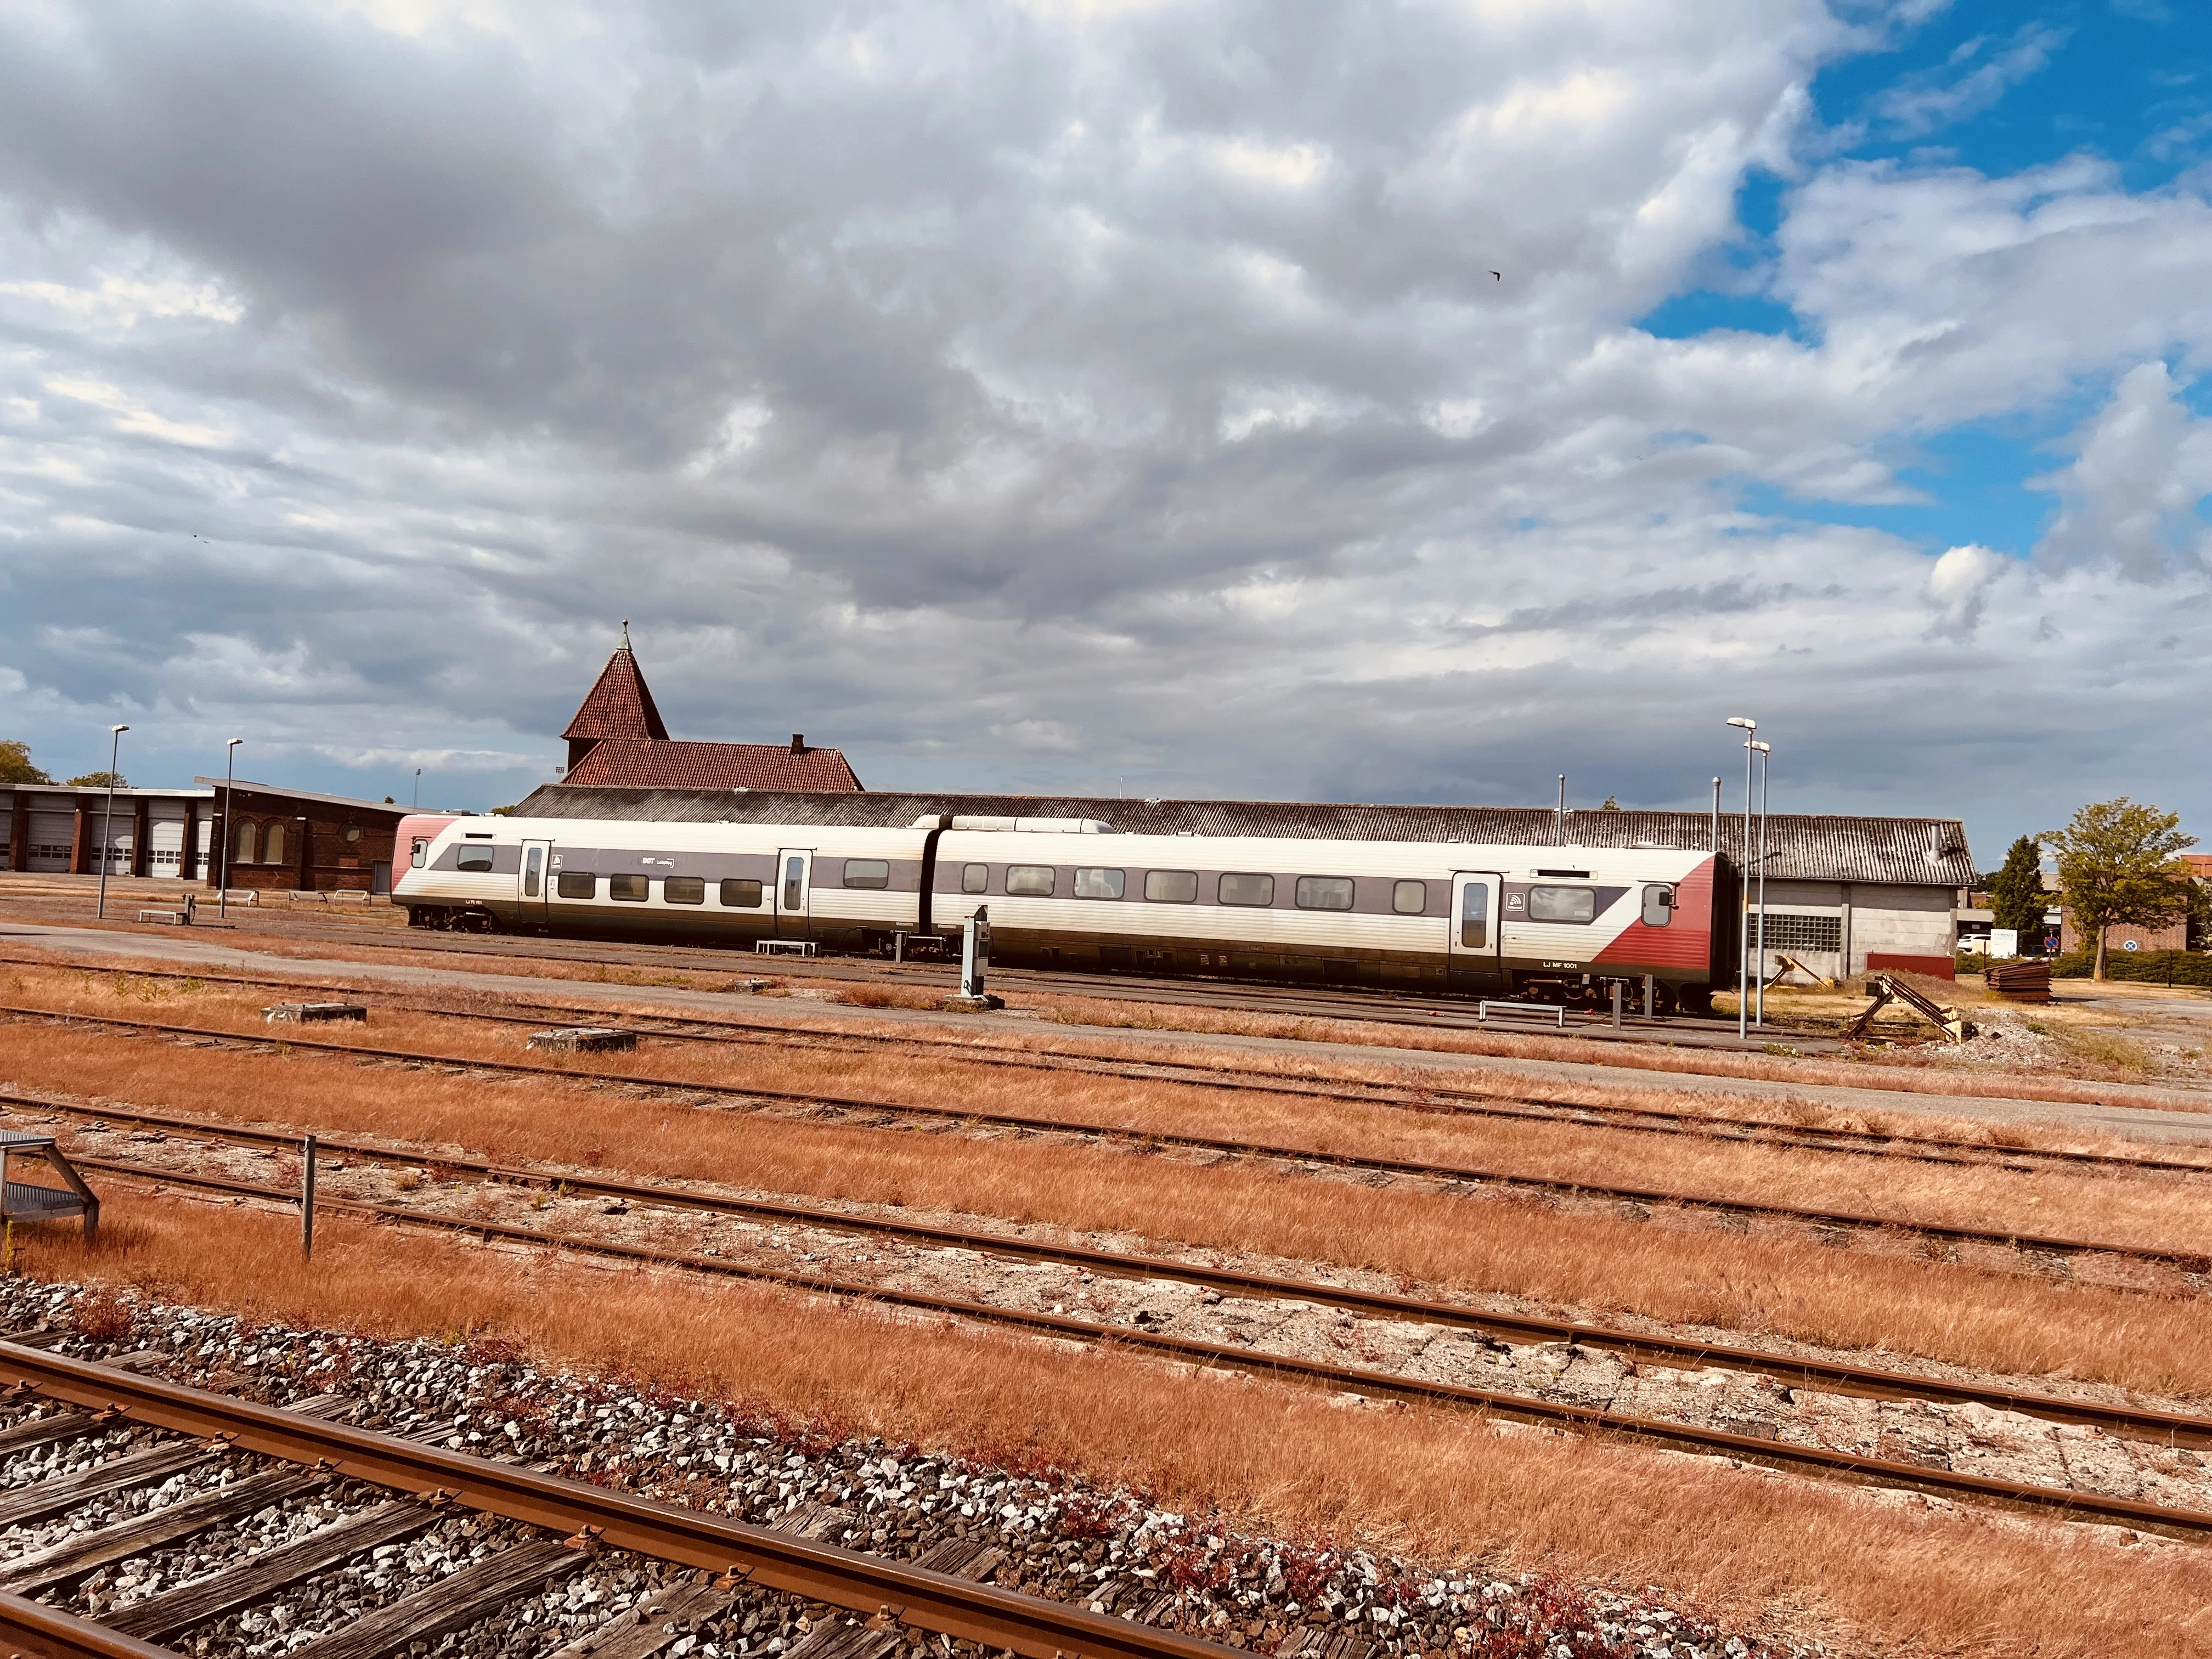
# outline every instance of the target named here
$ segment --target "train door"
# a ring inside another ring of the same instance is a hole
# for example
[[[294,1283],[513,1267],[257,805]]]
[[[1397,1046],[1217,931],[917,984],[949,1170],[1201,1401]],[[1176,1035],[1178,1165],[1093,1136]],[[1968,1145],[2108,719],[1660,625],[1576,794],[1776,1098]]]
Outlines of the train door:
[[[806,933],[810,906],[811,850],[787,848],[780,851],[775,892],[775,916],[778,937],[801,937]]]
[[[542,923],[549,919],[552,879],[550,872],[551,844],[547,841],[526,841],[522,844],[520,884],[519,919],[526,923]]]
[[[1500,945],[1499,910],[1501,877],[1498,872],[1465,872],[1454,873],[1449,953],[1452,979],[1480,989],[1504,988]]]

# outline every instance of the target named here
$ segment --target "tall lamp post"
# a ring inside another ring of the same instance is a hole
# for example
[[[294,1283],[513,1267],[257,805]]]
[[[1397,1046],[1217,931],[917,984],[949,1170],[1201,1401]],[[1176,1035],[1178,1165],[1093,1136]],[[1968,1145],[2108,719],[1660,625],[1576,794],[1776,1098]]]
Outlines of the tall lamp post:
[[[1739,1039],[1747,1038],[1749,999],[1747,976],[1750,945],[1749,926],[1750,921],[1748,864],[1752,839],[1752,743],[1755,738],[1757,722],[1753,718],[1729,716],[1727,724],[1746,731],[1746,792],[1741,866],[1743,871],[1740,904],[1739,976]]]
[[[111,727],[112,746],[100,852],[100,875],[96,916],[104,920],[106,890],[109,868],[112,860],[112,821],[113,798],[116,784],[117,768],[119,763],[119,736],[131,728],[126,725],[118,724]]]
[[[218,901],[218,918],[226,915],[228,861],[234,835],[232,816],[232,793],[234,772],[234,750],[244,740],[234,738],[226,743],[226,775],[222,825],[222,842],[220,851],[220,882]]]
[[[413,797],[410,810],[419,810],[420,780],[423,770],[418,766],[414,772],[414,781]]]
[[[1754,1023],[1763,1027],[1765,957],[1765,927],[1766,918],[1766,867],[1768,858],[1768,792],[1771,767],[1771,746],[1767,742],[1753,739],[1749,745],[1759,756],[1759,817],[1758,868],[1759,888],[1755,958],[1758,964],[1755,995]]]

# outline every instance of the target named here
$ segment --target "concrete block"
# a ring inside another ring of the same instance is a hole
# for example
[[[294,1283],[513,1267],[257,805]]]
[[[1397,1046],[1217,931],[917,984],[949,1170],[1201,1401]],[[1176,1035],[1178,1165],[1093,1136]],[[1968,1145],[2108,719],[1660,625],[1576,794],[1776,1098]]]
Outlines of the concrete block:
[[[264,1008],[264,1018],[268,1023],[314,1023],[333,1021],[366,1022],[368,1012],[365,1006],[339,1001],[320,1001],[277,1004]]]
[[[629,1050],[635,1048],[638,1036],[633,1032],[605,1028],[579,1027],[557,1029],[535,1033],[526,1042],[530,1048],[570,1052],[595,1052]]]

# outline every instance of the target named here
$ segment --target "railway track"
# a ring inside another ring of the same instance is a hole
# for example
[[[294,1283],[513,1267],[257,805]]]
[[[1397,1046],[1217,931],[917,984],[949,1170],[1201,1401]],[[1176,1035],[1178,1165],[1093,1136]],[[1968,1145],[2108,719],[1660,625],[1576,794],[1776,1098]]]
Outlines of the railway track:
[[[0,1016],[99,1025],[254,1047],[281,1043],[286,1049],[434,1066],[779,1103],[853,1115],[916,1118],[1212,1152],[1226,1156],[1564,1196],[1591,1198],[1643,1206],[1678,1206],[1745,1219],[1779,1219],[1835,1232],[1905,1235],[1954,1245],[1966,1244],[2058,1257],[2106,1256],[2175,1268],[2199,1275],[2212,1271],[2212,1255],[2205,1252],[2052,1236],[1586,1181],[1121,1125],[1092,1121],[933,1104],[861,1099],[793,1091],[349,1044],[287,1036],[281,1038],[154,1021],[0,1005]]]
[[[960,1037],[825,1031],[726,1018],[616,1015],[589,1005],[514,1001],[514,1013],[446,1009],[398,1000],[387,1005],[399,1011],[455,1020],[537,1026],[549,1021],[579,1020],[658,1040],[870,1053],[904,1048],[935,1050],[963,1064],[1190,1084],[1218,1090],[1389,1105],[1510,1121],[1556,1122],[1976,1167],[2069,1166],[2153,1173],[2212,1174],[2212,1162],[2064,1149],[2010,1146],[1900,1133],[1778,1122],[1768,1119],[1590,1103],[1530,1095],[1504,1097],[1438,1085],[1401,1085],[1342,1080],[1323,1083],[1288,1074],[1161,1061],[1123,1061],[1056,1050],[992,1050]],[[291,992],[328,991],[355,997],[368,995],[357,986],[250,975],[130,969],[132,977],[225,984]],[[1662,1073],[1650,1086],[1665,1087]]]
[[[1602,1408],[1263,1352],[1076,1318],[749,1264],[388,1205],[318,1198],[318,1206],[371,1220],[471,1236],[483,1242],[594,1255],[1018,1329],[1090,1345],[1117,1346],[1208,1369],[1263,1374],[1360,1395],[1473,1411],[1482,1415],[1735,1459],[1822,1477],[1875,1484],[2136,1528],[2174,1537],[2212,1539],[2212,1514],[2087,1491],[2048,1486],[1616,1413]],[[86,1159],[80,1167],[279,1205],[296,1202],[283,1188],[112,1160]],[[9,1376],[16,1357],[0,1343],[0,1377]],[[71,1401],[112,1406],[113,1401],[70,1395]]]
[[[1742,1371],[1784,1383],[1875,1398],[1974,1404],[2171,1445],[2212,1449],[2212,1419],[2143,1408],[2106,1406],[2033,1393],[1572,1322],[1474,1310],[1460,1304],[1225,1268],[1174,1257],[1150,1256],[851,1213],[819,1206],[703,1193],[651,1181],[510,1164],[459,1153],[400,1151],[353,1139],[318,1133],[319,1151],[394,1168],[436,1169],[487,1181],[660,1207],[815,1228],[932,1248],[969,1250],[1009,1259],[1051,1263],[1128,1279],[1171,1279],[1235,1296],[1305,1302],[1367,1316],[1472,1330],[1498,1340],[1565,1344],[1616,1353],[1630,1359]],[[0,1093],[0,1104],[35,1114],[132,1124],[264,1151],[297,1152],[299,1136],[103,1103],[97,1107]],[[71,1151],[81,1167],[142,1177],[162,1168]],[[216,1178],[228,1195],[283,1198],[275,1189]],[[811,1286],[816,1275],[791,1274],[787,1282]],[[186,1185],[193,1171],[162,1176]],[[324,1193],[319,1209],[334,1202]]]
[[[302,1659],[386,1659],[471,1624],[616,1551],[699,1572],[680,1592],[685,1617],[703,1618],[764,1589],[799,1596],[851,1615],[793,1649],[794,1659],[878,1659],[903,1644],[900,1626],[1039,1659],[1219,1659],[1228,1650],[1182,1635],[939,1571],[354,1425],[319,1412],[285,1410],[0,1340],[0,1379],[15,1384],[15,1397],[55,1408],[0,1431],[0,1445],[61,1444],[125,1425],[157,1431],[148,1444],[76,1474],[0,1492],[0,1515],[64,1516],[93,1498],[158,1483],[185,1468],[230,1464],[239,1480],[103,1529],[76,1534],[39,1557],[0,1564],[0,1630],[15,1652],[71,1659],[158,1659],[174,1651],[160,1644],[240,1609],[268,1604],[309,1577],[464,1511],[516,1524],[505,1548],[286,1651]],[[249,1511],[340,1489],[356,1482],[391,1496],[205,1578],[132,1601],[97,1622],[27,1599],[29,1594],[209,1531]],[[678,1638],[643,1623],[598,1650],[606,1659],[648,1659]]]
[[[993,968],[993,983],[1047,994],[1167,1004],[1278,1016],[1517,1035],[1567,1035],[1598,1042],[1668,1042],[1741,1051],[1781,1039],[1821,1052],[1842,1046],[1831,1037],[1770,1029],[1744,1041],[1716,1018],[1675,1015],[1632,1022],[1615,1031],[1607,1013],[1571,1010],[1565,1031],[1483,1021],[1471,999],[1354,989],[1304,991],[1231,981],[1152,978],[1128,974],[1081,975],[1047,969]],[[610,945],[515,935],[453,935],[411,931],[370,941],[384,949],[451,955],[574,962],[636,969],[671,969],[725,974],[775,969],[778,959],[744,957],[715,947],[634,944]],[[957,979],[953,968],[813,958],[806,963],[809,976],[874,983],[926,984],[952,991]],[[264,927],[270,919],[291,923],[310,919],[277,914],[259,920],[268,933],[292,938],[329,938],[326,927]],[[315,923],[341,920],[315,915]]]

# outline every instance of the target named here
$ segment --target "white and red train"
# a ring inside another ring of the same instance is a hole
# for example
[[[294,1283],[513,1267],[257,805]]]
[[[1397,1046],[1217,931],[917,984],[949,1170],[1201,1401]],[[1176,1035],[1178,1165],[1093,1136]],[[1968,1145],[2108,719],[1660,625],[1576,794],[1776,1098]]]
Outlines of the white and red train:
[[[931,817],[902,828],[411,815],[398,827],[393,896],[414,926],[743,946],[764,939],[811,940],[827,949],[888,947],[895,935],[955,935],[978,907],[988,906],[994,961],[1006,965],[1595,999],[1609,981],[1653,979],[1662,1007],[1698,1010],[1734,970],[1733,874],[1710,852],[1117,834],[1107,823],[1073,819]]]

